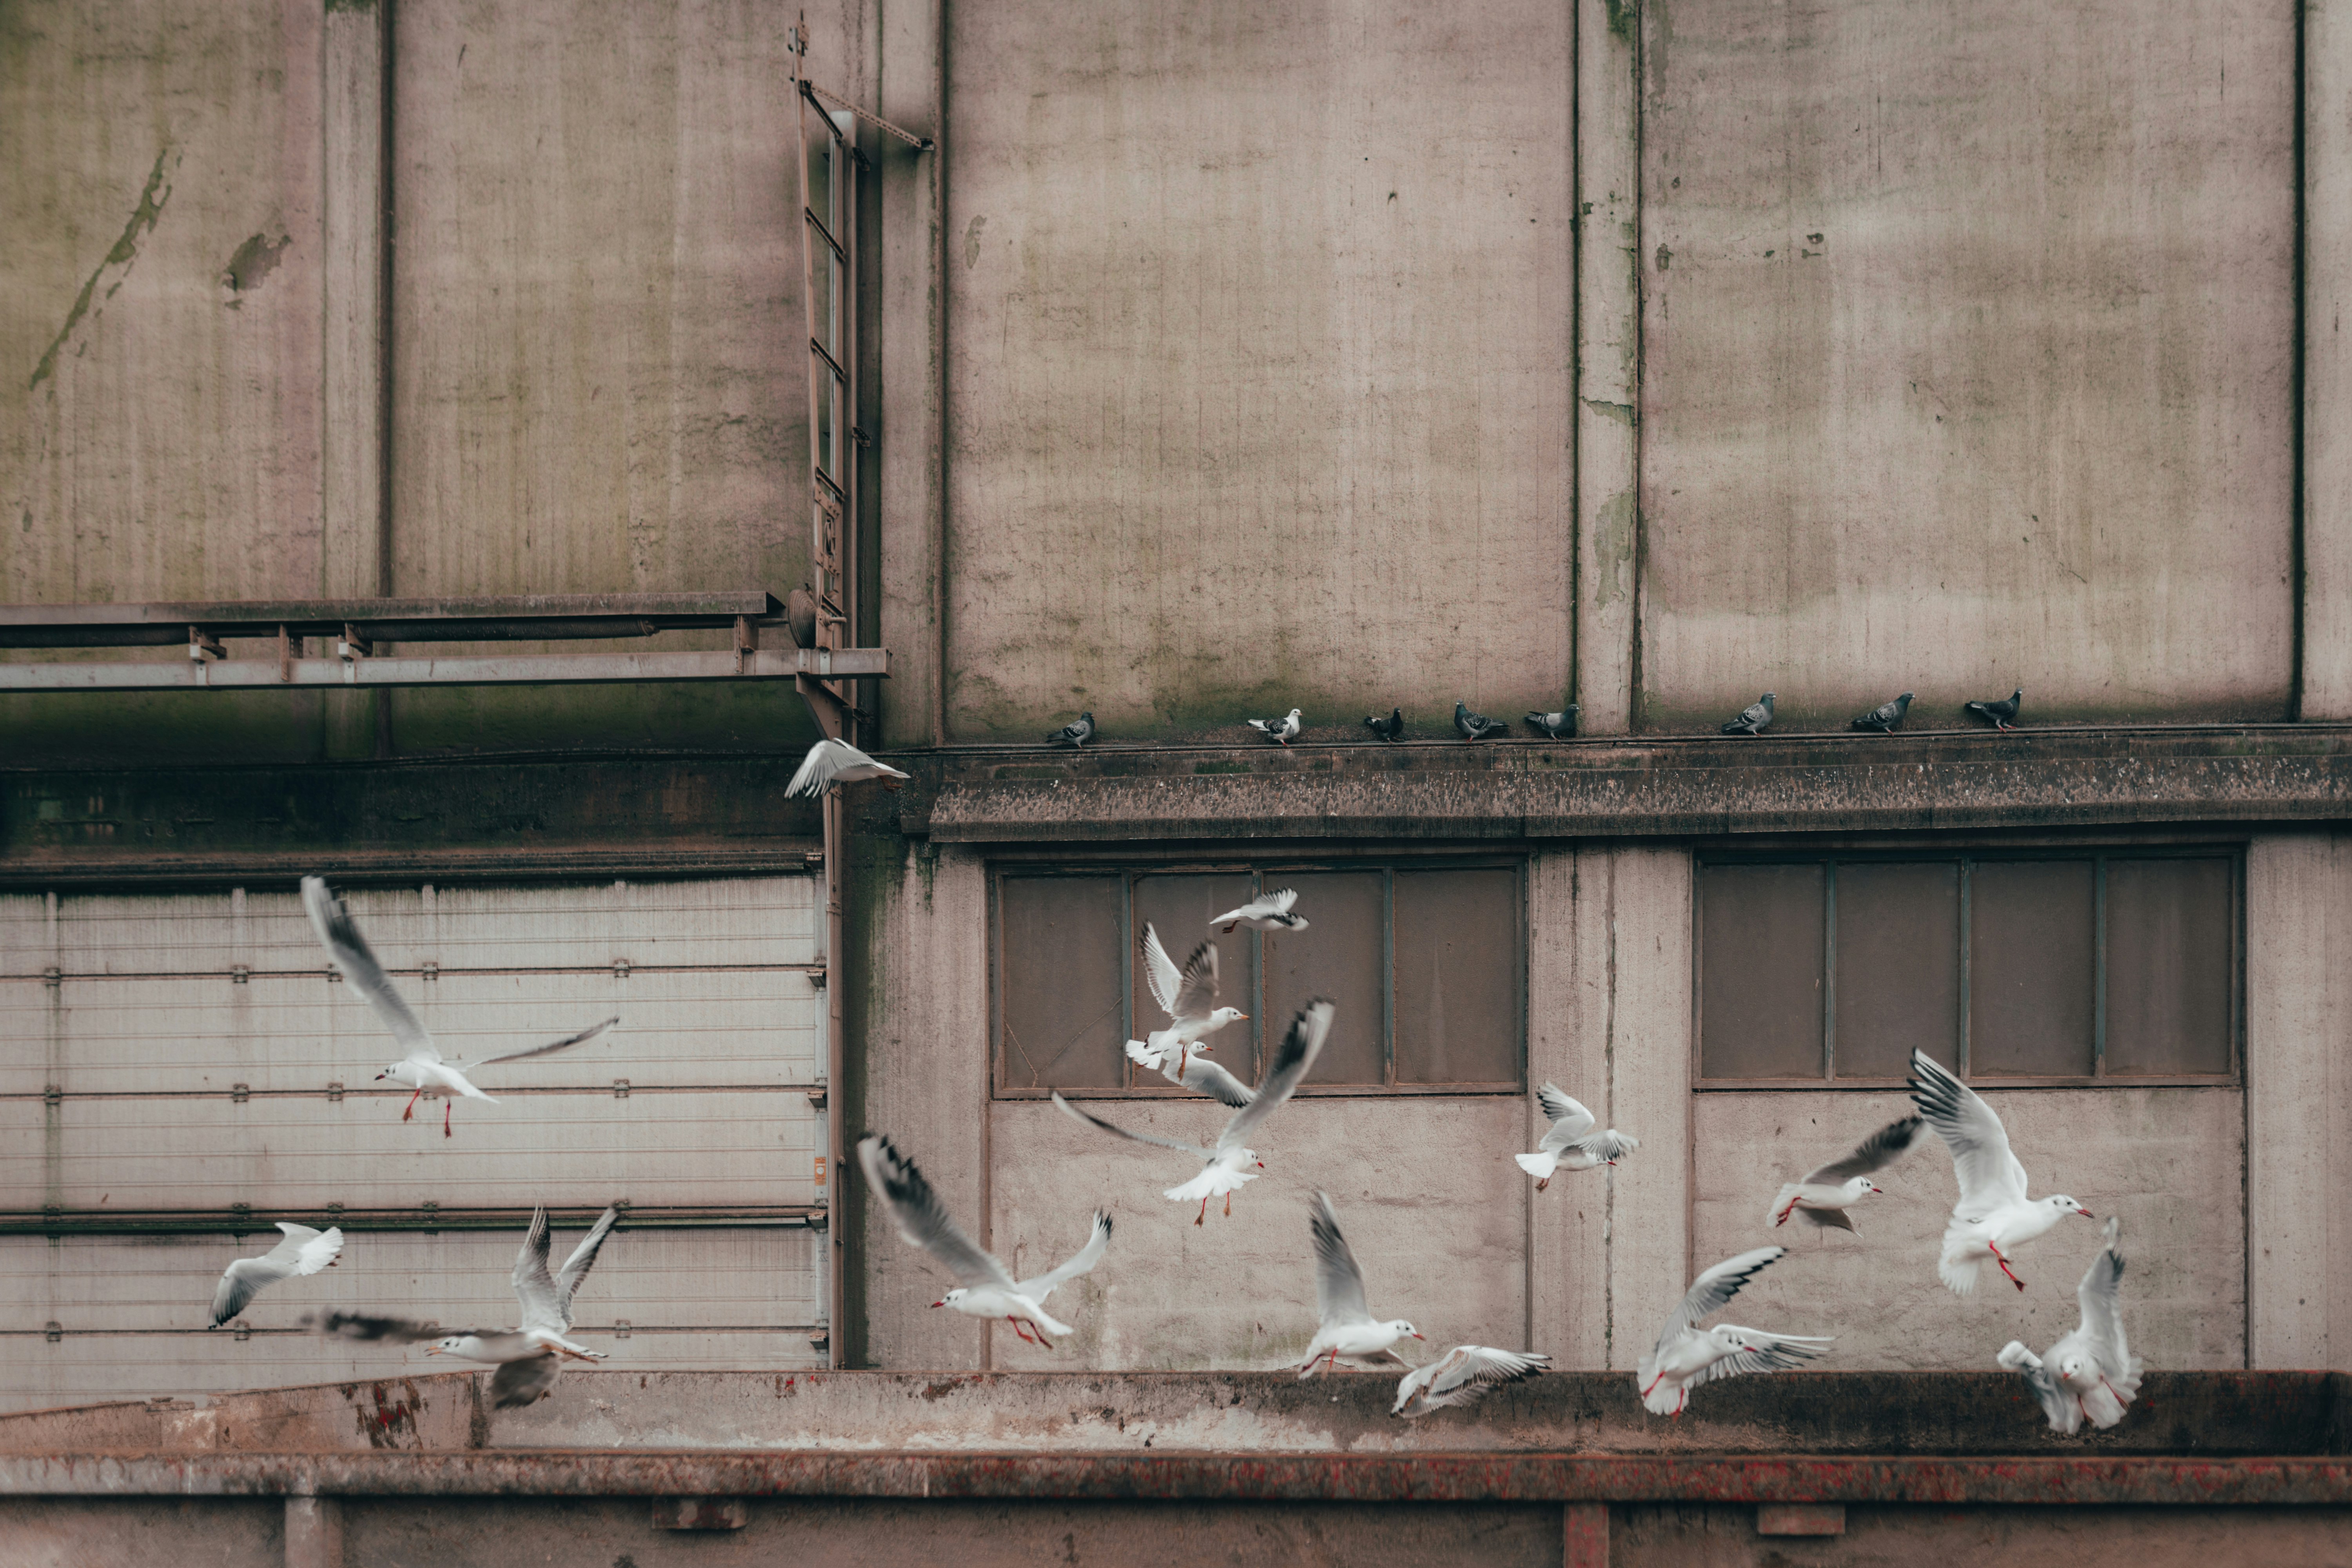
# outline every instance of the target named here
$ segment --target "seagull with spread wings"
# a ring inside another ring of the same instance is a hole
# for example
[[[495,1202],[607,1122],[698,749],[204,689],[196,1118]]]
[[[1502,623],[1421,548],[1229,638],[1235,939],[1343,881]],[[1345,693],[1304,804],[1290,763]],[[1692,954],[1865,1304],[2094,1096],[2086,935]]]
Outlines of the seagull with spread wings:
[[[1381,1357],[1402,1363],[1392,1347],[1403,1338],[1423,1339],[1412,1323],[1404,1320],[1377,1321],[1370,1317],[1361,1272],[1344,1237],[1328,1194],[1318,1190],[1310,1199],[1310,1234],[1316,1252],[1318,1325],[1297,1375],[1301,1381],[1316,1374],[1318,1363],[1332,1371],[1341,1355],[1356,1360]]]
[[[1912,1097],[1922,1117],[1942,1137],[1953,1157],[1959,1194],[1946,1230],[1938,1268],[1939,1278],[1956,1295],[1968,1296],[1975,1290],[1982,1261],[1990,1258],[2021,1292],[2026,1285],[2011,1268],[2011,1253],[2044,1234],[2068,1215],[2095,1217],[2073,1196],[2062,1194],[2029,1200],[2027,1173],[2011,1150],[2003,1124],[1989,1104],[1942,1066],[1915,1048],[1912,1057]]]
[[[1622,1156],[1640,1148],[1639,1139],[1612,1129],[1594,1132],[1597,1120],[1591,1111],[1549,1081],[1538,1092],[1538,1103],[1550,1126],[1535,1152],[1514,1154],[1517,1164],[1537,1178],[1537,1191],[1544,1191],[1558,1170],[1581,1171],[1615,1163]]]
[[[1785,1224],[1793,1213],[1816,1227],[1833,1227],[1855,1231],[1846,1210],[1864,1196],[1884,1194],[1869,1178],[1907,1151],[1923,1125],[1922,1118],[1914,1114],[1883,1127],[1849,1154],[1816,1168],[1799,1181],[1783,1184],[1768,1216],[1775,1226]]]
[[[1154,927],[1147,921],[1143,943],[1148,984],[1156,1002],[1171,1020],[1171,1026],[1150,1034],[1146,1047],[1164,1055],[1174,1052],[1179,1070],[1170,1077],[1182,1083],[1192,1048],[1209,1049],[1202,1041],[1232,1022],[1247,1018],[1247,1015],[1231,1006],[1220,1005],[1219,952],[1213,942],[1204,940],[1194,948],[1181,972],[1159,939]]]
[[[590,1350],[567,1337],[573,1324],[573,1300],[619,1216],[618,1207],[607,1207],[559,1271],[550,1272],[551,1237],[546,1208],[538,1206],[512,1271],[512,1285],[521,1309],[520,1324],[512,1329],[467,1331],[453,1334],[432,1323],[383,1316],[331,1313],[322,1323],[322,1332],[358,1341],[426,1344],[426,1352],[499,1366],[490,1385],[494,1408],[512,1408],[530,1405],[551,1393],[564,1359],[605,1360],[605,1353]]]
[[[492,1063],[545,1056],[592,1041],[620,1022],[617,1016],[551,1043],[495,1053],[467,1062],[445,1061],[429,1034],[392,983],[354,921],[343,900],[331,892],[324,879],[311,875],[301,879],[301,897],[307,915],[332,961],[407,1053],[376,1075],[378,1081],[389,1079],[414,1089],[402,1119],[411,1120],[417,1099],[445,1099],[445,1137],[450,1136],[449,1113],[456,1096],[497,1102],[470,1083],[467,1073]]]
[[[337,1265],[344,1239],[339,1226],[323,1232],[283,1220],[276,1226],[284,1234],[279,1243],[265,1255],[235,1259],[226,1268],[216,1290],[209,1326],[216,1328],[236,1317],[261,1289],[287,1279],[308,1276]]]
[[[1697,1321],[1725,1307],[1754,1276],[1787,1253],[1785,1247],[1767,1247],[1738,1255],[1704,1271],[1664,1324],[1654,1349],[1639,1363],[1636,1383],[1645,1407],[1655,1414],[1676,1416],[1684,1410],[1689,1388],[1727,1376],[1789,1369],[1821,1355],[1832,1341],[1824,1337],[1781,1334],[1720,1323],[1703,1331],[1696,1327]]]
[[[2085,1419],[2101,1430],[2118,1424],[2138,1392],[2143,1363],[2130,1353],[2120,1314],[2119,1288],[2125,1266],[2118,1246],[2120,1222],[2112,1215],[2106,1222],[2104,1247],[2094,1258],[2078,1288],[2080,1323],[2053,1344],[2045,1357],[2037,1358],[2021,1342],[2011,1341],[1997,1356],[1999,1364],[2021,1373],[2032,1386],[2053,1430],[2072,1436]]]
[[[835,785],[880,779],[887,790],[898,790],[911,775],[879,762],[854,745],[836,739],[824,739],[813,745],[785,789],[786,796],[820,796]]]
[[[1292,912],[1297,899],[1296,889],[1286,889],[1259,896],[1244,905],[1218,916],[1210,921],[1211,929],[1230,934],[1240,924],[1268,931],[1306,930],[1309,923],[1306,919]]]
[[[1164,1196],[1172,1201],[1200,1201],[1195,1225],[1204,1224],[1206,1205],[1212,1197],[1224,1196],[1226,1215],[1231,1215],[1231,1194],[1256,1177],[1264,1163],[1245,1142],[1253,1129],[1292,1094],[1312,1067],[1324,1044],[1335,1008],[1330,1001],[1318,999],[1298,1012],[1250,1101],[1234,1113],[1213,1149],[1128,1130],[1074,1107],[1056,1091],[1050,1098],[1066,1114],[1120,1138],[1195,1155],[1204,1166],[1193,1179],[1165,1191]]]
[[[1087,1243],[1056,1268],[1029,1280],[1015,1281],[996,1258],[982,1248],[957,1225],[912,1161],[900,1154],[884,1136],[868,1134],[857,1143],[857,1155],[870,1187],[891,1217],[904,1242],[929,1253],[959,1283],[930,1304],[987,1321],[1010,1320],[1022,1340],[1053,1348],[1047,1334],[1068,1336],[1074,1330],[1047,1314],[1042,1303],[1059,1285],[1091,1271],[1105,1255],[1113,1225],[1108,1214],[1097,1210]]]
[[[1454,1346],[1436,1361],[1411,1372],[1401,1381],[1391,1415],[1412,1419],[1435,1409],[1475,1402],[1490,1388],[1519,1382],[1546,1371],[1551,1358],[1541,1353],[1511,1352],[1468,1344]]]

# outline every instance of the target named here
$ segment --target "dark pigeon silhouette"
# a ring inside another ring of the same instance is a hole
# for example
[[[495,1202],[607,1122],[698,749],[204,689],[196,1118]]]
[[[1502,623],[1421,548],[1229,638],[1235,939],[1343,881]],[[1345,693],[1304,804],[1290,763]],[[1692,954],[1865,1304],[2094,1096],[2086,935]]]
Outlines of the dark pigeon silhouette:
[[[2005,731],[2016,728],[2014,721],[2020,710],[2022,693],[2021,686],[2008,700],[1994,701],[1970,701],[1965,704],[1965,709],[1992,722],[1997,730]]]
[[[1508,733],[1508,724],[1468,710],[1464,703],[1457,700],[1454,716],[1454,724],[1459,733],[1468,742]]]
[[[1375,715],[1366,717],[1363,723],[1384,742],[1392,742],[1402,739],[1402,722],[1401,709],[1395,709],[1386,720]]]
[[[1775,699],[1775,694],[1768,691],[1734,719],[1722,725],[1721,733],[1759,734],[1772,721]]]
[[[1046,743],[1075,747],[1081,746],[1095,734],[1096,727],[1091,712],[1085,712],[1075,721],[1046,736]]]
[[[1852,727],[1856,730],[1890,733],[1900,725],[1916,693],[1906,692],[1852,721]]]
[[[1552,739],[1573,737],[1577,732],[1580,705],[1570,703],[1559,711],[1548,713],[1531,711],[1525,715],[1525,721],[1533,731]]]

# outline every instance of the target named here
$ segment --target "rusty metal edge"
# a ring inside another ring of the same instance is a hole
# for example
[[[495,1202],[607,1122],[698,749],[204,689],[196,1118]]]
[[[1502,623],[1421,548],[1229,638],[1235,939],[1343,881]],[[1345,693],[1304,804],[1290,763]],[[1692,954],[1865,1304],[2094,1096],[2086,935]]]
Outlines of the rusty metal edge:
[[[675,1451],[520,1450],[422,1453],[0,1456],[0,1497],[269,1496],[314,1493],[354,1496],[817,1497],[1101,1500],[1842,1503],[2086,1506],[2352,1506],[2352,1459],[2301,1458],[2207,1459],[2158,1458],[1969,1458],[1587,1457],[1560,1454],[1391,1457],[1203,1455],[816,1454]]]

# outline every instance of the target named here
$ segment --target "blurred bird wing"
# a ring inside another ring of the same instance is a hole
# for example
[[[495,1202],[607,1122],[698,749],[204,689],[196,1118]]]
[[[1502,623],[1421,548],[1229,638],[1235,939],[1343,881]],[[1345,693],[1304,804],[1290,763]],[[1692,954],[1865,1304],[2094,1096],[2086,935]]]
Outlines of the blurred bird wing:
[[[1872,1134],[1848,1154],[1815,1169],[1802,1179],[1805,1185],[1837,1185],[1856,1175],[1867,1175],[1884,1168],[1908,1149],[1924,1124],[1922,1118],[1916,1114],[1891,1122]]]
[[[1171,1018],[1178,1017],[1177,1004],[1182,986],[1181,975],[1158,936],[1154,926],[1147,921],[1144,943],[1146,964],[1146,977],[1156,1004]]]
[[[305,876],[301,880],[301,898],[310,923],[333,961],[404,1049],[408,1059],[432,1063],[443,1060],[428,1032],[394,987],[349,912],[345,901],[332,894],[323,878]]]
[[[1726,1306],[1754,1276],[1786,1254],[1784,1247],[1765,1247],[1746,1252],[1715,1265],[1699,1275],[1683,1300],[1668,1317],[1657,1341],[1654,1355],[1662,1359],[1668,1346],[1694,1328],[1697,1321]]]
[[[1360,1270],[1341,1231],[1328,1196],[1318,1191],[1310,1203],[1310,1231],[1317,1257],[1318,1322],[1324,1328],[1370,1321]]]
[[[1046,1274],[1018,1283],[1017,1293],[1039,1304],[1058,1285],[1090,1272],[1102,1259],[1112,1234],[1113,1221],[1106,1212],[1097,1210],[1088,1240],[1081,1249]]]
[[[1250,1103],[1237,1110],[1217,1140],[1218,1151],[1244,1146],[1251,1130],[1294,1092],[1314,1064],[1327,1038],[1335,1006],[1328,1000],[1318,999],[1299,1010]]]

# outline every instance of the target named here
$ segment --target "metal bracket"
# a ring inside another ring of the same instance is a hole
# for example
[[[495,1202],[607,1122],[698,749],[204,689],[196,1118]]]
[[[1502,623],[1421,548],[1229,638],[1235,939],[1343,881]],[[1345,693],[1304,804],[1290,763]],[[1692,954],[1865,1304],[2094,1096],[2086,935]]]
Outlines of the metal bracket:
[[[372,645],[361,637],[354,624],[346,623],[335,649],[337,658],[348,662],[370,656],[373,651]]]
[[[189,625],[188,658],[192,662],[201,664],[209,659],[218,659],[226,656],[218,639],[207,633],[200,626]]]
[[[250,1097],[250,1088],[247,1083],[238,1082],[232,1085],[231,1099],[233,1103],[241,1104],[247,1103]]]

